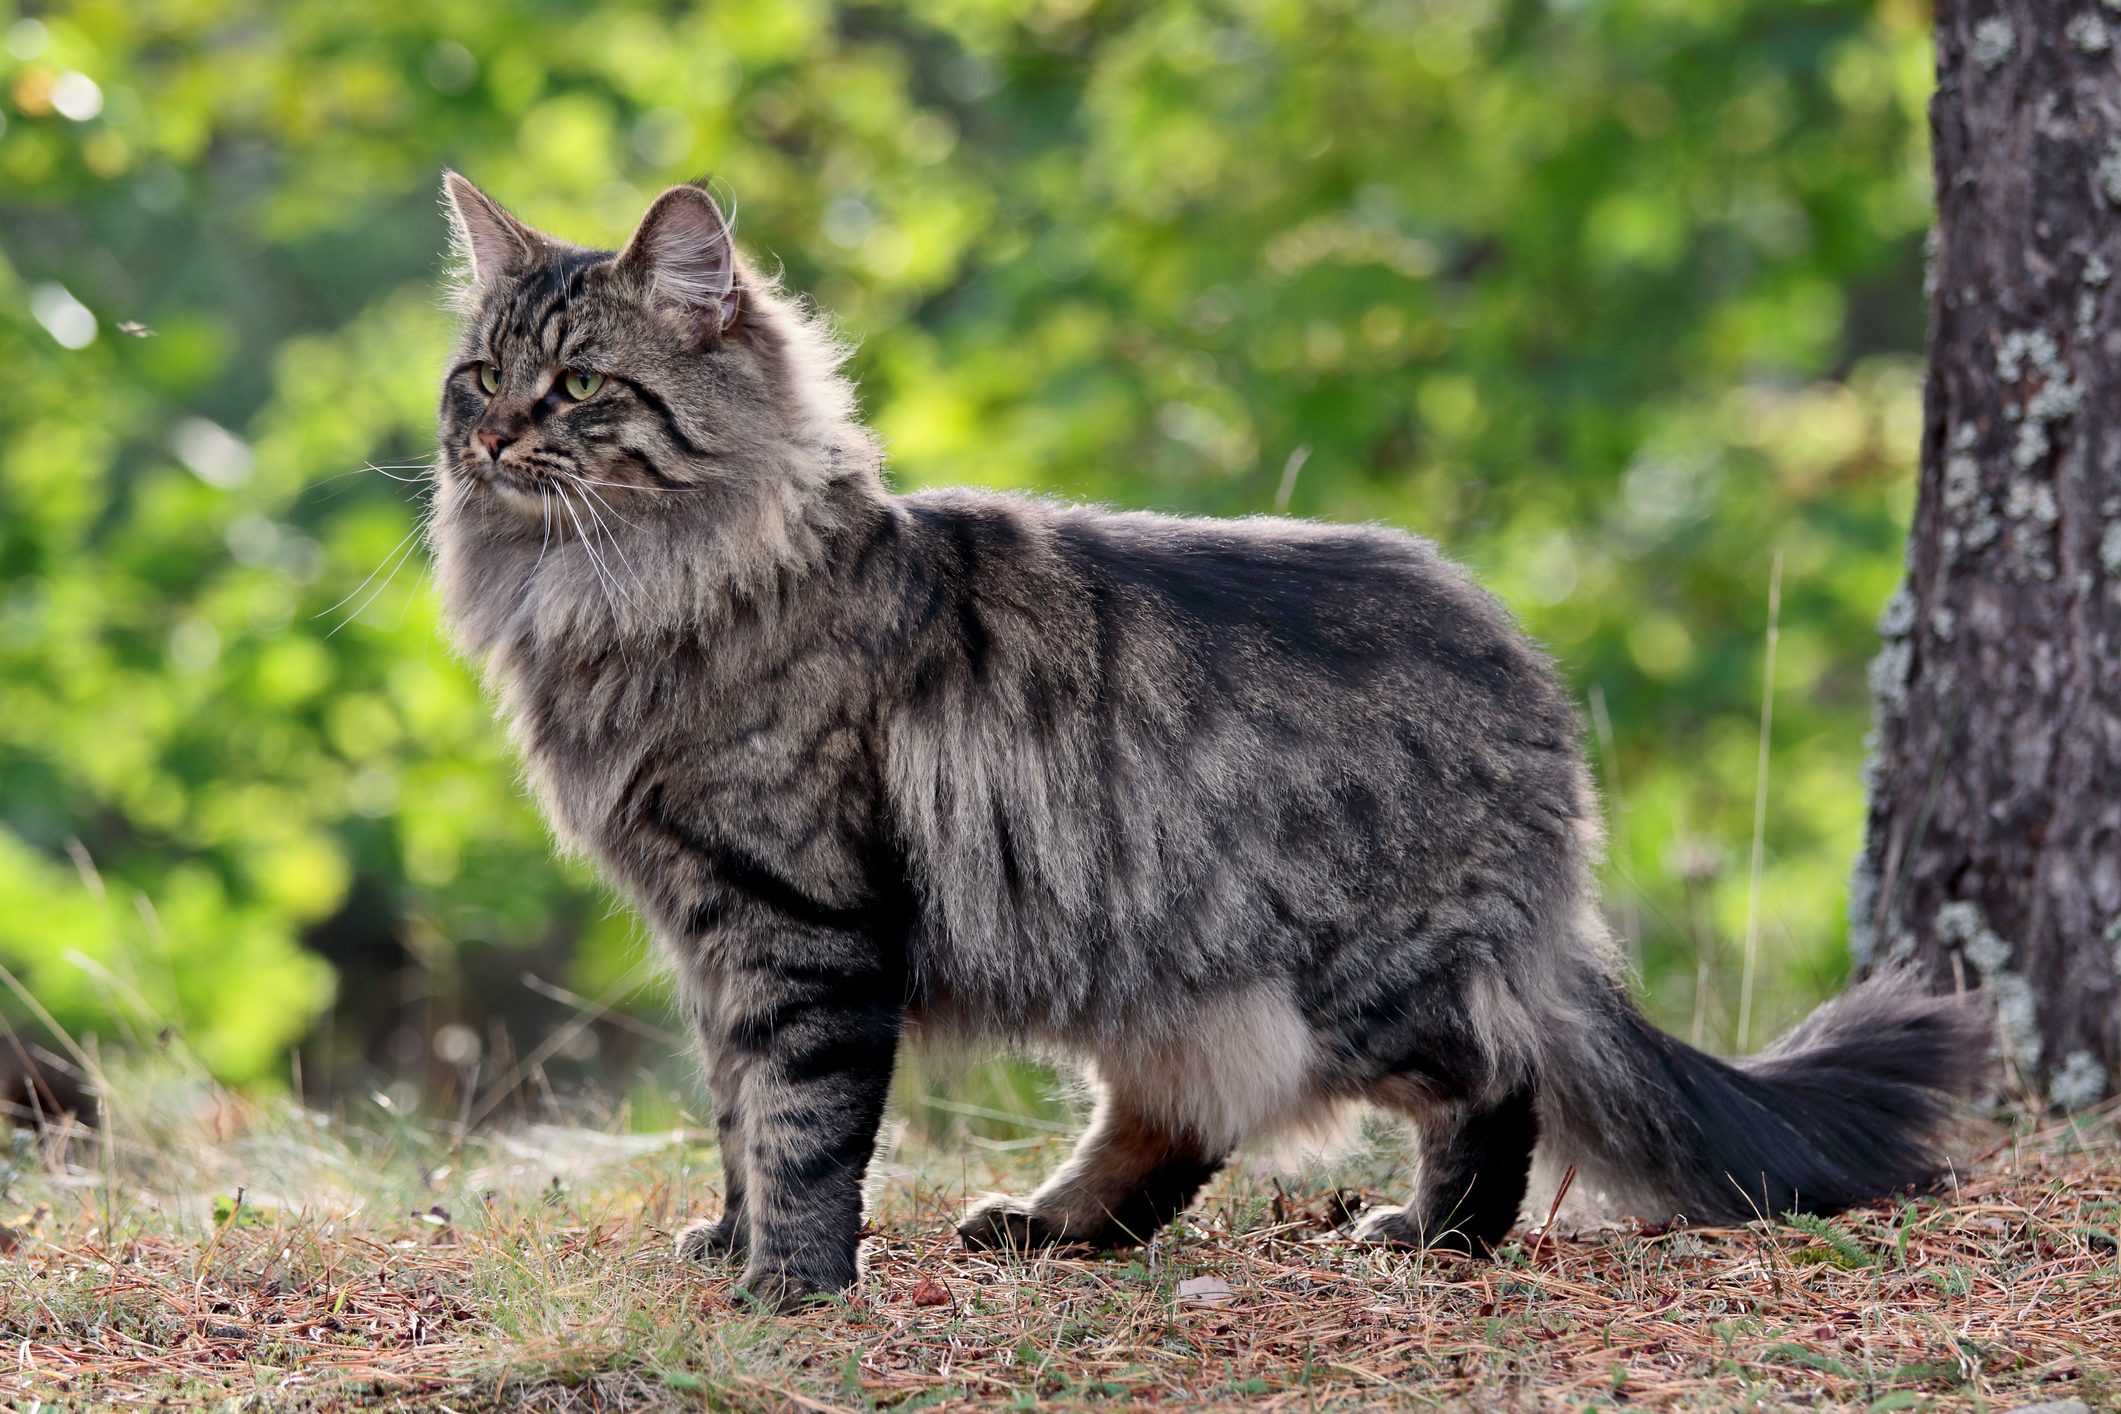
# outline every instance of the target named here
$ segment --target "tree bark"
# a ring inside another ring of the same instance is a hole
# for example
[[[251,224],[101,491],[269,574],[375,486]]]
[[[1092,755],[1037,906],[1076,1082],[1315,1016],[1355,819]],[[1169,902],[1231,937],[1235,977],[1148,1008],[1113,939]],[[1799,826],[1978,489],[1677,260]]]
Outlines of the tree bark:
[[[1910,958],[1942,985],[1984,986],[1996,996],[2002,1049],[2014,1077],[2068,1107],[2091,1103],[2113,1090],[2117,1071],[2116,955],[2121,946],[2121,335],[2113,318],[2121,302],[2121,14],[2094,0],[1936,0],[1937,89],[1930,109],[1938,212],[1929,276],[1930,326],[1921,475],[1904,586],[1886,607],[1872,680],[1877,712],[1867,843],[1851,888],[1851,942],[1861,966]]]

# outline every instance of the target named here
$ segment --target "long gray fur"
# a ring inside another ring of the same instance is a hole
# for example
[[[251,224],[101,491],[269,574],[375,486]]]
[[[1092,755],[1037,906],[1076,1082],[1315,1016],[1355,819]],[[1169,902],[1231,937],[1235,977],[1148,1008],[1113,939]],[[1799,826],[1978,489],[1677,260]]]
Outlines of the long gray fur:
[[[1606,1211],[1716,1223],[1794,1207],[1829,1210],[1935,1177],[1935,1133],[1987,1049],[1976,1013],[1890,976],[1862,984],[1769,1055],[1734,1067],[1650,1029],[1627,999],[1590,884],[1601,832],[1575,715],[1549,664],[1496,603],[1425,541],[1386,528],[1170,518],[968,491],[892,495],[821,325],[742,260],[712,199],[695,186],[666,191],[616,257],[531,231],[454,173],[445,188],[465,271],[460,348],[443,385],[433,547],[456,642],[484,668],[553,828],[632,899],[674,964],[707,1061],[727,1175],[725,1214],[680,1236],[686,1255],[741,1254],[744,1292],[777,1309],[854,1281],[865,1172],[903,1033],[975,1038],[1072,1059],[1097,1087],[1098,1111],[1078,1153],[1033,1196],[985,1202],[959,1229],[973,1244],[1141,1241],[1186,1205],[1239,1143],[1326,1124],[1348,1101],[1377,1102],[1416,1121],[1422,1166],[1412,1202],[1368,1215],[1358,1238],[1487,1248],[1573,1164]],[[558,381],[568,368],[604,375],[579,402]]]

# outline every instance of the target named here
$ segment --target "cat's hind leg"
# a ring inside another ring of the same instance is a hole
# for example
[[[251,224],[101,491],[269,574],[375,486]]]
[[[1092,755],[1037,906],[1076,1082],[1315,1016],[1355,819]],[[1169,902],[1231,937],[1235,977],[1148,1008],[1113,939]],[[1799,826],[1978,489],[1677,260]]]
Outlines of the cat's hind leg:
[[[1352,1234],[1356,1240],[1485,1256],[1499,1246],[1516,1220],[1526,1193],[1537,1128],[1533,1086],[1525,1081],[1497,1099],[1463,1099],[1452,1102],[1386,1102],[1412,1116],[1418,1128],[1418,1167],[1415,1195],[1406,1207],[1373,1208],[1362,1217]]]
[[[1067,1162],[1028,1198],[996,1197],[976,1206],[956,1230],[968,1247],[1026,1250],[1080,1244],[1103,1249],[1142,1245],[1190,1203],[1228,1156],[1152,1118],[1108,1086],[1101,1092],[1091,1124]]]

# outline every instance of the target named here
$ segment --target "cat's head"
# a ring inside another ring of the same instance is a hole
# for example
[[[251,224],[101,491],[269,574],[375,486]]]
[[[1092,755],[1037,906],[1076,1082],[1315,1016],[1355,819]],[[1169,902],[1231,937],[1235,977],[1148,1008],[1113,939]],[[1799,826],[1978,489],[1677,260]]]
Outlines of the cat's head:
[[[673,187],[654,200],[621,253],[585,248],[531,229],[459,174],[445,174],[444,192],[460,263],[461,336],[441,387],[437,484],[429,536],[459,646],[484,655],[526,611],[546,635],[568,627],[593,641],[693,624],[828,554],[828,534],[859,519],[882,493],[877,446],[855,418],[851,385],[838,372],[844,352],[817,320],[744,261],[716,201],[698,185]]]
[[[695,185],[672,186],[652,203],[622,253],[587,249],[533,230],[462,176],[449,172],[443,187],[461,266],[462,334],[442,389],[439,423],[442,473],[467,502],[490,501],[539,527],[602,502],[671,500],[689,491],[734,493],[746,483],[786,474],[789,462],[826,453],[848,433],[851,405],[834,344],[738,255],[728,223],[710,193]]]

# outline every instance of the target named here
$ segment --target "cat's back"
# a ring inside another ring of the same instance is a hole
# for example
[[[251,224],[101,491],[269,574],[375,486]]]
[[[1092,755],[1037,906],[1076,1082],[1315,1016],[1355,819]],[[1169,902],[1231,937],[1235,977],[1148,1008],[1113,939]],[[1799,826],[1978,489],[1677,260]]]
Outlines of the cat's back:
[[[1479,712],[1512,736],[1573,737],[1573,717],[1549,661],[1496,600],[1426,539],[1377,525],[1334,525],[1277,517],[1221,519],[1133,512],[990,492],[957,489],[919,493],[903,500],[928,570],[929,595],[954,601],[946,624],[973,644],[976,667],[995,668],[1011,647],[1036,647],[1055,657],[1094,657],[1102,679],[1129,664],[1179,691],[1197,680],[1250,697],[1273,689],[1365,699],[1375,693],[1412,694],[1434,712]],[[1002,643],[1010,629],[1023,643]]]

